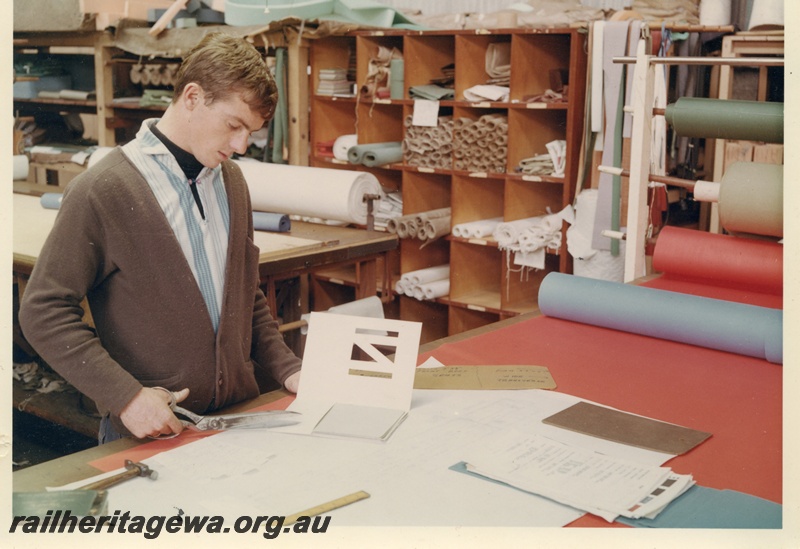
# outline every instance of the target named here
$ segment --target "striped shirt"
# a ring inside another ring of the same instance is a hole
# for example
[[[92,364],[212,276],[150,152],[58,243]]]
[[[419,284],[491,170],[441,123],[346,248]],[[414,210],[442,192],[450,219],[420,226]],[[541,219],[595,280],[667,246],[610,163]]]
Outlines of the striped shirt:
[[[144,122],[135,139],[122,147],[123,151],[145,178],[153,192],[180,245],[204,299],[215,331],[218,329],[222,301],[230,217],[229,207],[220,165],[213,169],[204,167],[196,179],[196,186],[205,209],[205,219],[201,216],[190,188],[190,183],[174,157],[163,143],[149,128],[158,119],[149,119]]]

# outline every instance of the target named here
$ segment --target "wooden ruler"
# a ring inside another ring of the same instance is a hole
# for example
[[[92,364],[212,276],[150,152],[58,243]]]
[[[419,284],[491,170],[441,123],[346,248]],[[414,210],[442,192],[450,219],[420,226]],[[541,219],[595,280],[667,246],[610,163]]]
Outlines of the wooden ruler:
[[[287,516],[283,524],[291,524],[295,522],[301,517],[305,516],[309,517],[323,514],[370,497],[370,494],[364,491],[360,491],[341,497],[319,505],[303,511]]]

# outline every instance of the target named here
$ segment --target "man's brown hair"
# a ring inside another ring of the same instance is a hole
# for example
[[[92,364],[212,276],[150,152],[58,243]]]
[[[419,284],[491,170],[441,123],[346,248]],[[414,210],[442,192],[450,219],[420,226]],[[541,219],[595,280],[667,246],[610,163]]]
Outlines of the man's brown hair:
[[[207,34],[184,58],[177,75],[173,101],[179,97],[188,83],[194,82],[200,85],[205,93],[207,105],[216,100],[224,100],[238,93],[251,108],[259,113],[267,120],[273,116],[278,99],[278,89],[262,56],[254,46],[243,39],[219,32]]]

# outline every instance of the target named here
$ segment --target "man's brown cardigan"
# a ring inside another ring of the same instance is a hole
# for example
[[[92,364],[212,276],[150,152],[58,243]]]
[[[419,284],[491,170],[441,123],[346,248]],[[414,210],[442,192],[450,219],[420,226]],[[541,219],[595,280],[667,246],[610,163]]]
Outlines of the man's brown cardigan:
[[[229,239],[220,323],[216,336],[201,293],[178,242],[147,182],[118,147],[68,185],[54,226],[37,261],[21,302],[20,321],[24,334],[42,358],[74,386],[96,402],[101,412],[110,411],[117,427],[119,413],[143,386],[160,386],[173,390],[191,388],[184,407],[202,413],[259,395],[254,369],[264,368],[280,384],[300,368],[300,361],[283,342],[259,286],[258,263],[259,250],[254,243],[249,190],[238,166],[228,160],[221,165],[230,209]],[[97,332],[82,322],[81,300],[87,295]]]

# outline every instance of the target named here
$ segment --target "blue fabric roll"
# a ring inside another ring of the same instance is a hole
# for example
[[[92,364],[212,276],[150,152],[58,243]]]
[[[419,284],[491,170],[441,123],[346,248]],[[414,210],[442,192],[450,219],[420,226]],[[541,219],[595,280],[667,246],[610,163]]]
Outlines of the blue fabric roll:
[[[62,193],[44,193],[40,198],[40,203],[43,208],[48,209],[59,209],[61,202],[63,196]]]
[[[253,211],[253,217],[254,229],[258,230],[276,232],[288,232],[291,228],[291,221],[288,215],[284,214],[265,212],[261,212]]]
[[[765,359],[770,362],[782,364],[783,352],[782,340],[783,310],[774,309],[650,288],[587,278],[553,272],[547,275],[540,286],[538,306],[544,315],[602,327]]]

